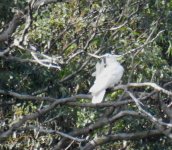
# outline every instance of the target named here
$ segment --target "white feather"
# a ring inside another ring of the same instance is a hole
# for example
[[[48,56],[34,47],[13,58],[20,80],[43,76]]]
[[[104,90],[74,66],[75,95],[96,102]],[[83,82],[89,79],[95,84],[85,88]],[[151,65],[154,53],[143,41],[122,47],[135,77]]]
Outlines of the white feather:
[[[105,56],[106,66],[105,68],[103,63],[103,65],[98,64],[97,66],[96,64],[96,79],[93,85],[90,89],[89,91],[91,92],[93,97],[92,102],[93,103],[98,103],[102,102],[105,92],[106,89],[112,87],[120,81],[122,77],[124,69],[123,68],[120,64],[120,63],[116,61],[115,56],[113,55],[107,54],[109,55]]]
[[[92,102],[93,103],[101,103],[105,94],[105,90],[102,91],[98,93],[95,94],[97,95],[93,95]]]
[[[96,76],[96,77],[101,73],[104,68],[104,62],[102,60],[101,62],[97,62],[96,66],[96,70],[92,75],[92,76]]]

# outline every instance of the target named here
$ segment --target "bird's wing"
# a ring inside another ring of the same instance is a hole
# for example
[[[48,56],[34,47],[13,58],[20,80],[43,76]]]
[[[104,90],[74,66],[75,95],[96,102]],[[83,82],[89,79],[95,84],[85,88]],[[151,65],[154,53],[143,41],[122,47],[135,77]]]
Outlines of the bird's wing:
[[[112,82],[111,81],[111,85],[108,86],[111,87],[112,87],[120,81],[123,75],[124,69],[122,66],[123,65],[118,64],[120,65],[118,65],[115,67],[115,71],[112,73],[114,78]]]
[[[96,66],[96,70],[92,75],[92,76],[96,76],[96,77],[101,73],[104,68],[104,62],[102,60],[101,62],[97,62]]]
[[[103,99],[105,94],[105,90],[102,91],[93,96],[92,101],[92,103],[101,103]]]
[[[89,91],[93,94],[91,95],[93,95],[102,91],[103,90],[108,89],[106,88],[110,87],[115,84],[119,82],[122,76],[123,72],[123,68],[119,63],[118,65],[114,65],[108,66],[103,70],[102,71],[100,74],[100,75],[97,76],[93,86],[91,87]]]
[[[107,67],[101,72],[102,73],[97,76],[95,81],[93,85],[90,89],[90,91],[93,95],[100,92],[101,91],[106,89],[108,84],[108,83],[112,81],[112,71],[108,68]]]

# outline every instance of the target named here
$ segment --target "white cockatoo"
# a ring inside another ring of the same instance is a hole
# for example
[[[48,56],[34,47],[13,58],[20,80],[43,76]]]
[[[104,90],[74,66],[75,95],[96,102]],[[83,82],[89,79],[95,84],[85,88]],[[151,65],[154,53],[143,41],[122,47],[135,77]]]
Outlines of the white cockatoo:
[[[98,103],[102,102],[103,99],[107,88],[113,87],[116,84],[121,80],[124,70],[124,69],[120,63],[116,60],[116,55],[106,54],[100,57],[104,59],[104,61],[102,60],[100,64],[99,61],[96,65],[96,72],[92,74],[94,75],[92,76],[96,76],[96,77],[95,81],[93,85],[90,89],[89,92],[91,92],[92,96],[93,96],[92,101],[92,103]]]
[[[101,62],[97,62],[96,67],[96,71],[91,75],[94,76],[97,78],[98,76],[104,68],[105,66],[103,59]]]

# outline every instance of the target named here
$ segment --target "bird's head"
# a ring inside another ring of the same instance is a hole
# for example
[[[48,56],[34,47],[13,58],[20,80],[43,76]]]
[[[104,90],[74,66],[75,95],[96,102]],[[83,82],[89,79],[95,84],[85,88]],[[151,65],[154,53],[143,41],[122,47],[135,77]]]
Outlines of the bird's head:
[[[107,53],[101,56],[101,57],[106,65],[111,65],[109,64],[113,63],[117,62],[117,56],[119,55],[114,55]]]
[[[107,53],[99,57],[102,58],[114,58],[115,59],[117,55],[113,55],[109,53]]]

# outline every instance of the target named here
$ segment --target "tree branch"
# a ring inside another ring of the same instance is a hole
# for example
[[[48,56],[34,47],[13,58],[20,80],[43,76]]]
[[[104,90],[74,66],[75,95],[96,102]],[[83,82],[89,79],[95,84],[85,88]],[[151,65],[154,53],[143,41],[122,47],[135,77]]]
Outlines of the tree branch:
[[[22,17],[23,17],[23,13],[20,11],[18,11],[14,16],[10,23],[8,24],[8,28],[4,30],[4,31],[0,33],[0,42],[7,41],[15,31],[17,27],[19,22],[20,22]]]
[[[28,126],[23,128],[26,130],[36,130],[36,132],[46,133],[51,134],[57,134],[63,137],[73,140],[77,142],[81,142],[86,141],[85,139],[81,139],[76,137],[71,136],[63,132],[55,130],[45,128],[41,126],[39,127],[31,125]],[[23,130],[22,128],[21,130]]]
[[[123,111],[119,112],[119,113],[115,115],[110,118],[104,117],[105,118],[101,118],[97,121],[95,123],[83,128],[77,129],[73,131],[70,133],[69,134],[69,135],[74,136],[85,135],[99,128],[108,124],[114,123],[117,120],[125,116],[127,116],[140,117],[139,113],[138,113],[134,111]],[[61,139],[55,147],[54,149],[60,150],[63,146],[63,145],[66,141],[68,139],[64,138],[62,139]]]
[[[35,119],[40,116],[50,111],[55,107],[60,104],[62,104],[68,102],[75,101],[77,99],[83,98],[86,96],[84,95],[78,95],[76,96],[75,96],[67,98],[58,99],[52,103],[52,104],[47,107],[37,111],[38,112],[35,112],[25,116],[16,123],[15,123],[6,131],[0,134],[0,141],[8,137],[12,134],[14,130],[16,130],[23,125],[26,121],[30,120]],[[44,97],[43,99],[45,99]]]
[[[17,11],[17,12],[14,16],[13,18],[8,25],[8,28],[4,30],[4,31],[0,33],[0,42],[7,41],[15,31],[19,24],[21,20],[21,19],[24,15],[25,14],[21,11]],[[71,0],[39,0],[35,2],[33,6],[33,9],[37,9],[37,8],[51,3],[64,2],[68,2]],[[26,12],[27,12],[29,8],[28,6],[24,9],[25,11]]]
[[[161,92],[169,96],[172,96],[172,92],[165,89],[161,87],[155,83],[149,82],[146,82],[142,83],[129,83],[125,85],[119,85],[114,87],[113,90],[117,90],[122,89],[124,90],[128,88],[135,87],[145,87],[146,86],[151,87],[157,91],[157,92]]]
[[[150,137],[151,136],[153,136],[162,135],[161,131],[157,130],[151,130],[149,131],[136,132],[132,133],[122,133],[111,135],[107,135],[102,137],[98,137],[94,139],[88,143],[83,147],[83,150],[92,150],[96,147],[101,145],[104,144],[114,141],[121,140],[137,140]]]

